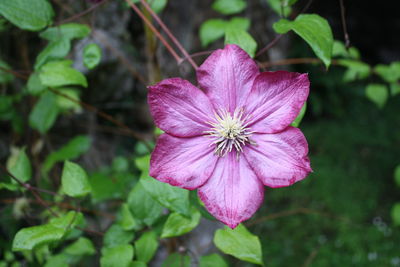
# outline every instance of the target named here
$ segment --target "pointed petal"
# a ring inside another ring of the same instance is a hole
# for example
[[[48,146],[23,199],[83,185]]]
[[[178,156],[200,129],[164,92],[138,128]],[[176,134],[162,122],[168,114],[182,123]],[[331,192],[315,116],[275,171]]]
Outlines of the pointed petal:
[[[284,129],[292,123],[299,113],[307,98],[309,93],[309,84],[308,75],[298,73],[281,71],[275,72],[264,72],[257,76],[255,80],[250,94],[247,99],[245,109],[247,113],[252,115],[247,122],[252,131],[263,133],[273,133],[278,132]]]
[[[172,78],[164,80],[157,84],[149,87],[148,97],[148,101],[151,113],[155,121],[155,123],[159,128],[172,135],[182,137],[186,137],[203,135],[205,130],[209,130],[210,126],[206,123],[213,119],[213,108],[208,98],[204,93],[189,82],[179,78]]]
[[[162,134],[158,139],[155,149],[151,155],[149,175],[160,181],[183,188],[193,190],[204,184],[213,172],[218,157],[213,154],[213,147],[208,146],[211,142],[209,138],[205,136],[186,138],[180,138],[172,136],[168,134]]]
[[[264,190],[263,185],[250,168],[245,158],[241,155],[238,160],[235,152],[230,152],[225,157],[219,158],[213,173],[205,185],[199,188],[198,192],[199,196],[204,203],[208,211],[216,218],[233,229],[241,222],[248,219],[254,214],[261,204],[263,200]]]
[[[200,86],[209,97],[214,106],[217,111],[221,109],[226,109],[231,112],[232,112],[236,109],[234,108],[243,106],[245,100],[251,89],[251,87],[255,78],[259,72],[257,65],[246,52],[236,45],[226,45],[224,49],[220,49],[213,52],[200,67],[197,71],[197,78]]]
[[[251,136],[251,140],[256,142],[256,145],[246,146],[243,154],[256,174],[258,178],[262,181],[264,185],[275,188],[288,186],[305,178],[312,170],[310,166],[310,162],[307,156],[308,152],[308,145],[303,133],[297,128],[289,127],[282,132],[275,134],[254,134]]]

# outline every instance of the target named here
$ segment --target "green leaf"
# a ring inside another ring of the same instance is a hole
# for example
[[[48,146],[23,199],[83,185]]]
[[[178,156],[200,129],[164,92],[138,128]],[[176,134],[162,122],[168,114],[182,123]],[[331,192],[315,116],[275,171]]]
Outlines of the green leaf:
[[[35,73],[31,74],[27,83],[27,89],[30,94],[34,95],[38,95],[45,91],[48,88],[42,84],[40,80],[39,75],[37,72],[33,72]]]
[[[344,67],[348,68],[343,77],[344,82],[350,82],[359,79],[363,79],[368,77],[371,73],[371,69],[369,65],[363,62],[357,60],[343,59],[339,59],[341,60],[337,60],[338,65],[344,66]]]
[[[393,222],[394,225],[396,226],[400,226],[400,203],[396,203],[393,207],[391,213],[392,218]]]
[[[390,91],[392,96],[396,96],[394,95],[400,94],[400,84],[398,83],[391,83],[390,86]]]
[[[286,33],[291,30],[292,30],[307,42],[313,50],[316,55],[321,59],[327,68],[328,68],[331,62],[332,51],[333,45],[333,38],[332,31],[327,20],[315,14],[304,14],[299,16],[293,21],[289,21],[285,19],[282,19],[275,23],[273,25],[274,30],[278,33],[282,34]]]
[[[257,44],[256,42],[250,34],[243,30],[239,29],[228,28],[226,31],[225,36],[225,44],[235,44],[239,46],[244,50],[252,57],[254,57],[257,48]]]
[[[129,194],[128,199],[128,203],[132,213],[135,217],[143,223],[149,226],[153,224],[160,216],[163,208],[158,202],[153,199],[147,191],[143,187],[142,183],[138,182]]]
[[[70,256],[69,256],[65,254],[57,254],[59,255],[54,255],[49,258],[44,266],[45,267],[69,267],[69,262]]]
[[[69,66],[73,63],[70,61],[54,61],[47,63],[41,67],[41,71],[39,75],[41,81],[43,85],[50,87],[57,87],[71,85],[80,85],[84,87],[88,86],[86,78],[83,74]]]
[[[92,43],[85,46],[83,53],[83,62],[86,68],[91,69],[95,68],[100,62],[102,54],[101,48],[96,44]]]
[[[34,68],[37,70],[47,62],[52,61],[50,60],[62,59],[67,56],[71,48],[70,40],[63,38],[49,43],[39,54],[36,59]]]
[[[54,15],[53,9],[50,4],[47,0],[0,0],[0,14],[4,16],[5,18],[18,27],[25,30],[38,31],[46,27],[52,23],[52,19]]]
[[[261,245],[258,237],[250,233],[244,226],[240,224],[233,230],[226,227],[222,229],[217,230],[214,237],[214,243],[221,251],[225,253],[233,256],[239,259],[253,263],[262,265],[262,254]]]
[[[49,41],[57,41],[61,39],[71,40],[76,39],[80,39],[84,38],[90,34],[91,30],[87,25],[76,23],[67,23],[56,27],[52,27],[47,29],[41,33],[40,32],[40,37]]]
[[[307,107],[307,103],[305,102],[298,115],[295,120],[291,123],[291,126],[295,127],[299,127],[300,124],[305,114]]]
[[[163,228],[161,237],[164,238],[179,236],[187,233],[194,229],[199,223],[201,217],[200,213],[197,209],[193,208],[191,210],[191,217],[189,218],[185,217],[178,213],[171,213],[168,218]]]
[[[66,144],[56,151],[55,151],[48,155],[44,162],[43,169],[46,173],[53,167],[55,163],[60,162],[66,160],[72,160],[77,158],[83,154],[87,152],[91,145],[91,139],[87,136],[77,136],[72,139]]]
[[[385,85],[381,84],[369,84],[366,89],[366,95],[368,99],[369,99],[376,104],[379,108],[383,108],[389,96],[388,90],[387,89]]]
[[[386,65],[380,64],[376,66],[375,65],[374,71],[384,80],[389,83],[393,83],[398,81],[400,78],[400,62],[393,62],[389,65]]]
[[[133,258],[134,254],[134,250],[132,245],[127,244],[109,248],[103,248],[102,251],[102,256],[100,260],[100,266],[103,267],[126,267],[130,266],[130,264]]]
[[[93,244],[89,239],[84,237],[80,237],[79,239],[67,247],[65,248],[63,252],[70,255],[79,256],[92,255],[96,254],[96,250]]]
[[[119,223],[121,226],[125,231],[136,230],[140,229],[140,226],[137,221],[133,216],[129,208],[128,204],[124,203],[121,208],[121,219]]]
[[[10,173],[22,182],[24,183],[30,180],[32,175],[32,169],[30,161],[25,151],[25,148],[20,149],[11,147],[11,156],[8,158],[7,163],[7,168]]]
[[[65,161],[63,170],[61,178],[62,188],[63,192],[69,196],[74,197],[81,197],[86,195],[91,192],[91,187],[86,173],[84,169],[77,164],[69,161]]]
[[[147,264],[143,262],[139,261],[135,261],[131,262],[131,263],[129,267],[147,267]]]
[[[53,125],[58,115],[59,111],[56,101],[56,97],[53,92],[48,91],[41,95],[38,101],[35,105],[29,116],[29,123],[32,128],[38,131],[43,134],[47,132]]]
[[[156,252],[158,247],[158,243],[156,234],[152,231],[148,231],[148,232],[143,233],[141,237],[135,242],[135,246],[137,257],[138,260],[147,263],[152,259]]]
[[[176,253],[171,253],[163,263],[161,266],[164,267],[191,267],[191,261],[189,256]]]
[[[10,73],[4,71],[0,69],[0,84],[5,84],[11,82],[14,78],[14,76]],[[11,70],[11,67],[4,61],[0,59],[0,67],[2,67],[4,69]]]
[[[267,0],[268,3],[273,11],[274,11],[279,15],[285,17],[289,16],[292,12],[292,8],[290,6],[294,4],[297,1],[278,0]],[[283,15],[282,13],[283,10]]]
[[[198,267],[228,267],[228,265],[223,258],[218,254],[214,253],[209,255],[203,256],[200,259],[200,266]]]
[[[44,224],[46,225],[35,226],[21,229],[16,235],[13,242],[12,247],[13,251],[28,251],[34,249],[40,245],[47,244],[53,242],[58,241],[65,235],[65,230],[61,228],[56,227],[50,224]]]
[[[62,95],[57,95],[57,104],[60,110],[63,111],[73,110],[74,112],[78,113],[82,110],[81,105],[77,103],[72,101],[66,97],[64,96],[65,95],[75,100],[80,101],[80,91],[75,89],[67,88],[57,88],[58,92],[62,93]]]
[[[394,178],[396,183],[400,188],[400,165],[398,165],[395,169],[394,174]]]
[[[66,231],[70,229],[83,222],[84,220],[83,214],[79,212],[80,213],[73,211],[69,211],[68,213],[62,216],[54,218],[51,219],[49,223],[50,224],[54,226],[65,230]]]
[[[212,3],[212,8],[218,12],[225,15],[229,15],[241,12],[242,11],[246,8],[246,2],[243,0],[215,0],[213,4]]]
[[[104,247],[113,247],[121,245],[128,244],[133,240],[135,236],[133,232],[131,231],[125,231],[121,226],[117,224],[113,224],[107,231],[104,236],[104,240],[103,241]]]
[[[334,40],[332,53],[332,57],[340,57],[358,60],[360,58],[360,54],[358,50],[354,47],[350,47],[347,50],[345,46],[342,41]]]

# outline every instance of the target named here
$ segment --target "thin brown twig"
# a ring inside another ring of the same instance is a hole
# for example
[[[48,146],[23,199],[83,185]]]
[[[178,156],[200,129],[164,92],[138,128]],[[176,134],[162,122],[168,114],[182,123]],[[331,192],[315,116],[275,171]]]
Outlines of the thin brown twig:
[[[161,34],[150,21],[146,17],[140,10],[133,2],[129,0],[125,0],[130,7],[135,11],[142,20],[145,24],[146,23],[151,30],[158,38],[164,45],[172,56],[174,57],[178,64],[182,61],[181,57],[180,57],[165,39]]]
[[[207,51],[203,51],[191,54],[189,56],[182,59],[182,62],[189,59],[190,58],[194,58],[196,57],[208,55],[215,51],[216,50],[209,50]]]
[[[81,17],[93,11],[103,4],[109,0],[103,0],[95,4],[89,8],[79,13],[61,21],[57,23],[56,22],[56,26],[58,26],[67,22],[73,21],[80,18]]]
[[[343,1],[344,0],[339,0],[340,4],[341,14],[341,18],[343,30],[345,41],[345,45],[347,49],[350,47],[350,41],[347,29],[346,19],[345,14],[345,7]]]
[[[145,0],[139,0],[142,4],[164,31],[171,40],[177,47],[182,53],[184,55],[185,59],[187,59],[194,69],[197,70],[198,66],[189,55],[189,54],[186,50],[168,28],[159,17],[151,8]],[[181,60],[179,64],[183,62],[183,60]]]

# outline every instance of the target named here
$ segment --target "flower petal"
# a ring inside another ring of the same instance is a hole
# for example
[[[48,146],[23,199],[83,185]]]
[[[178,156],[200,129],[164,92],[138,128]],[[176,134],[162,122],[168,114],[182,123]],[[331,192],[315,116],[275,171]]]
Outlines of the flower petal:
[[[259,72],[257,65],[246,52],[236,45],[226,45],[224,49],[220,49],[213,52],[197,70],[197,78],[200,86],[205,92],[210,99],[217,111],[221,109],[226,109],[232,113],[234,112],[235,108],[243,106],[245,100],[251,89],[251,87],[255,78]]]
[[[179,78],[172,78],[164,80],[153,86],[149,86],[148,101],[151,113],[155,121],[155,123],[159,128],[172,135],[182,137],[186,137],[203,135],[205,130],[209,130],[210,126],[206,122],[212,121],[214,113],[213,108],[208,98],[204,93],[189,82]]]
[[[276,134],[253,134],[250,139],[257,143],[254,145],[246,146],[243,153],[253,170],[264,185],[275,188],[288,186],[305,178],[312,170],[310,166],[310,162],[307,156],[308,152],[308,145],[303,133],[297,128],[289,127],[285,130]]]
[[[198,191],[199,196],[204,203],[208,211],[219,220],[233,229],[241,222],[250,218],[257,210],[263,201],[264,191],[263,185],[249,166],[245,158],[241,156],[237,160],[236,152],[230,152],[225,157],[219,158],[214,171],[209,179]]]
[[[211,142],[209,138],[205,136],[186,138],[180,138],[172,136],[168,134],[162,134],[158,139],[155,149],[151,155],[149,175],[160,181],[183,188],[193,190],[204,184],[213,172],[218,157],[213,154],[213,147],[208,146]]]
[[[250,127],[252,131],[264,133],[274,133],[282,130],[292,123],[299,113],[307,98],[309,93],[309,84],[308,75],[292,72],[278,71],[276,72],[264,72],[258,75],[254,82],[252,89],[247,99],[245,109],[247,113],[252,115],[247,122]]]

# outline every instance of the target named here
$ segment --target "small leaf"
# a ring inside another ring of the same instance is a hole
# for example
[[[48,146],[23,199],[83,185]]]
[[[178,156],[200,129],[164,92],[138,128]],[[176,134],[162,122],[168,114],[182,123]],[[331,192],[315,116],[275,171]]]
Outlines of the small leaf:
[[[38,101],[35,105],[29,116],[29,123],[32,128],[38,131],[43,134],[47,132],[53,125],[58,115],[59,111],[56,101],[56,97],[53,92],[48,91],[41,95]]]
[[[149,232],[145,232],[135,243],[135,247],[138,260],[147,263],[152,259],[156,252],[158,247],[158,243],[156,234],[154,232],[150,231]]]
[[[220,19],[211,19],[206,21],[201,25],[200,30],[200,39],[203,47],[204,47],[224,36],[225,32],[225,29],[227,21]]]
[[[203,256],[200,258],[200,267],[228,267],[228,265],[222,257],[218,254],[214,253],[209,255]]]
[[[103,267],[129,267],[134,255],[134,249],[132,245],[127,244],[109,248],[103,248],[102,251],[102,256],[100,260],[100,266]]]
[[[221,251],[225,253],[233,256],[239,259],[253,263],[262,265],[262,254],[261,245],[258,237],[252,234],[241,224],[232,230],[226,227],[222,229],[217,230],[214,237],[214,243]]]
[[[398,165],[395,169],[394,174],[394,178],[396,183],[400,188],[400,165]]]
[[[375,65],[374,71],[384,80],[389,83],[393,83],[397,82],[400,78],[400,62],[393,62],[389,65],[386,65],[380,64],[376,66]]]
[[[390,86],[390,91],[392,96],[397,96],[395,95],[400,94],[400,84],[398,83],[391,83]]]
[[[396,226],[400,226],[400,203],[396,203],[393,207],[391,213],[392,218],[393,222],[394,225]]]
[[[300,124],[305,114],[307,107],[307,103],[305,102],[298,115],[295,120],[291,123],[291,126],[295,127],[299,127]]]
[[[282,19],[272,25],[274,29],[277,33],[283,34],[291,30],[292,30],[307,42],[313,50],[316,55],[323,61],[326,67],[329,67],[331,60],[333,44],[333,38],[332,31],[327,20],[315,14],[304,14],[299,16],[293,21],[289,21],[285,19]]]
[[[199,210],[198,212],[195,208],[191,208],[191,217],[187,218],[178,213],[171,213],[168,218],[165,224],[164,225],[161,237],[164,238],[179,236],[187,233],[194,229],[199,223],[200,221],[201,216]]]
[[[230,27],[226,29],[225,38],[225,44],[236,44],[242,48],[244,50],[252,57],[254,57],[257,48],[257,44],[256,42],[250,34],[245,31],[244,30],[231,28]]]
[[[107,231],[104,236],[104,241],[103,239],[104,247],[113,247],[130,243],[134,238],[135,236],[133,232],[131,231],[125,231],[121,226],[117,224],[113,224]]]
[[[65,111],[72,110],[77,113],[81,111],[82,110],[81,105],[77,103],[72,101],[72,100],[65,97],[64,94],[65,95],[77,101],[80,101],[80,91],[76,90],[77,89],[65,88],[59,88],[57,89],[62,95],[57,95],[57,104],[59,108],[61,111]]]
[[[288,16],[292,13],[292,9],[290,6],[288,1],[280,0],[267,0],[268,3],[273,11],[274,11],[279,15],[283,17],[287,17]],[[283,10],[283,15],[282,13]]]
[[[69,66],[73,63],[69,61],[54,61],[45,64],[41,67],[41,71],[39,75],[41,81],[43,85],[50,87],[56,87],[70,85],[80,85],[84,87],[88,86],[86,78],[83,74]]]
[[[121,219],[119,223],[124,230],[127,231],[140,229],[140,226],[137,221],[133,216],[129,208],[128,204],[124,203],[121,208]]]
[[[32,169],[30,161],[26,153],[24,148],[20,149],[11,147],[11,155],[7,161],[7,168],[10,173],[22,182],[26,182],[30,180],[32,175]]]
[[[97,44],[92,43],[85,46],[83,53],[83,62],[86,68],[87,67],[88,69],[92,69],[96,67],[100,62],[102,54],[102,52],[100,48]]]
[[[77,136],[72,139],[66,144],[56,151],[55,151],[48,155],[44,162],[43,169],[46,173],[52,168],[55,163],[60,162],[66,160],[72,160],[77,158],[81,155],[88,151],[91,145],[91,139],[87,136]]]
[[[64,38],[51,42],[41,51],[37,57],[34,68],[35,68],[35,70],[39,69],[44,64],[52,60],[62,59],[67,56],[71,48],[71,45],[69,40]]]
[[[366,95],[368,99],[369,99],[376,104],[379,108],[383,108],[389,96],[388,90],[387,89],[385,85],[381,84],[369,84],[366,89]]]
[[[61,39],[73,40],[74,39],[81,39],[87,36],[88,36],[91,31],[91,30],[87,25],[76,23],[67,23],[56,27],[52,27],[47,29],[41,33],[40,32],[40,37],[49,41],[57,41]]]
[[[337,60],[338,64],[340,65],[348,68],[343,77],[344,82],[350,82],[355,80],[367,78],[371,73],[371,69],[369,65],[363,62],[357,60],[343,59],[339,59],[341,60]]]
[[[246,2],[243,0],[214,0],[216,1],[212,4],[212,8],[218,12],[225,15],[229,15],[241,12],[242,11],[246,8]]]
[[[79,239],[67,247],[65,248],[63,252],[67,254],[77,256],[93,255],[97,252],[93,244],[89,239],[84,237],[80,237]]]
[[[161,266],[162,267],[191,267],[191,260],[189,256],[176,253],[171,253],[166,259]]]
[[[51,219],[49,223],[50,224],[54,226],[65,230],[65,231],[70,229],[83,222],[84,222],[84,218],[82,213],[73,211],[69,211],[68,213],[62,216],[54,218]]]
[[[5,18],[18,27],[25,30],[38,31],[44,28],[52,23],[52,19],[54,15],[52,7],[47,0],[0,0],[0,14],[4,16]]]
[[[12,247],[13,251],[24,251],[31,250],[40,245],[46,244],[60,240],[64,236],[65,230],[54,226],[50,224],[35,226],[21,229],[16,235],[14,239]]]
[[[65,161],[61,179],[62,186],[63,192],[69,196],[74,197],[81,197],[86,195],[91,192],[91,187],[86,173],[84,169],[77,164],[69,161]]]

